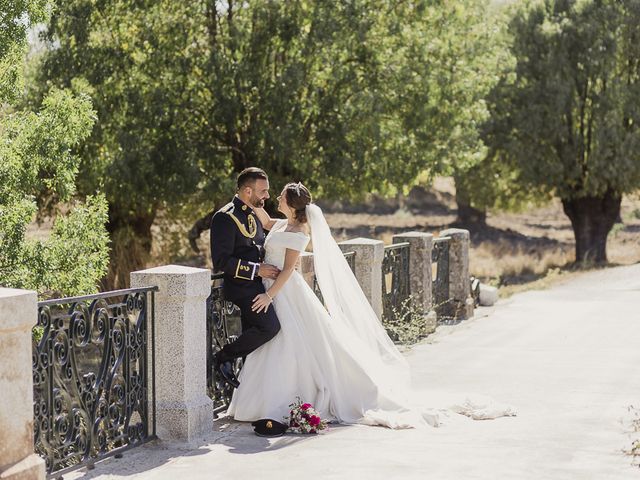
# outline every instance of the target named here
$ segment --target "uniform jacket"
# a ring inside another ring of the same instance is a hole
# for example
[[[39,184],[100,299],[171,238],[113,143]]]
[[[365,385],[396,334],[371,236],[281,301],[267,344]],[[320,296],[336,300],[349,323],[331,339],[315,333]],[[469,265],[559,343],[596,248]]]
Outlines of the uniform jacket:
[[[224,272],[224,291],[226,299],[232,301],[264,292],[261,279],[258,275],[259,265],[264,257],[264,246],[265,234],[261,223],[251,208],[236,196],[233,200],[215,213],[212,219],[210,231],[212,262],[215,270]]]

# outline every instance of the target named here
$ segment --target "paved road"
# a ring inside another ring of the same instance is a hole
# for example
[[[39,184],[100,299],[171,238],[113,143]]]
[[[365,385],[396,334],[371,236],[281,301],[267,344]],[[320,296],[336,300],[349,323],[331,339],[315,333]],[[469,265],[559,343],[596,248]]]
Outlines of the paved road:
[[[300,437],[288,436],[270,440],[254,436],[250,426],[222,419],[216,422],[216,431],[192,446],[158,443],[134,449],[121,460],[107,459],[90,472],[68,474],[65,478],[205,479],[294,478],[351,479],[580,479],[640,479],[640,469],[623,452],[639,434],[632,434],[627,426],[632,416],[626,407],[640,404],[640,264],[587,273],[548,290],[518,294],[492,308],[478,310],[476,318],[451,327],[442,327],[429,341],[412,349],[407,355],[413,367],[414,383],[438,408],[445,397],[476,391],[517,407],[519,416],[479,422],[453,415],[440,429],[393,431],[379,427],[339,426],[324,435]]]

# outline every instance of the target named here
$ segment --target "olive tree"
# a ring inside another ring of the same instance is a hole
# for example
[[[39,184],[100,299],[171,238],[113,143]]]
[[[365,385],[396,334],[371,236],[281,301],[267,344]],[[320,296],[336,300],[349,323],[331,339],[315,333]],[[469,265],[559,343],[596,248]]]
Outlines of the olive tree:
[[[622,196],[640,187],[640,35],[637,26],[640,22],[640,1],[590,0],[549,0],[527,4],[516,10],[510,22],[511,48],[516,66],[493,90],[489,98],[491,117],[485,126],[485,138],[493,160],[512,172],[512,181],[521,190],[533,191],[540,195],[553,195],[561,199],[564,211],[571,221],[576,241],[576,261],[580,263],[606,263],[606,242],[608,234],[619,215]]]

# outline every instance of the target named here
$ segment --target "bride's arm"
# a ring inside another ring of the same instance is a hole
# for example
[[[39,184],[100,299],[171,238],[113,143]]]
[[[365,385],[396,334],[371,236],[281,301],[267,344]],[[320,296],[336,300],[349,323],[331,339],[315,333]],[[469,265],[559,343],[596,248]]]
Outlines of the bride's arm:
[[[266,293],[257,295],[253,300],[252,310],[260,313],[263,309],[266,311],[274,298],[293,273],[300,255],[299,251],[287,248],[285,254],[285,260],[283,268],[273,284]]]
[[[271,218],[264,208],[255,208],[254,210],[264,229],[269,230],[274,226],[275,220]]]

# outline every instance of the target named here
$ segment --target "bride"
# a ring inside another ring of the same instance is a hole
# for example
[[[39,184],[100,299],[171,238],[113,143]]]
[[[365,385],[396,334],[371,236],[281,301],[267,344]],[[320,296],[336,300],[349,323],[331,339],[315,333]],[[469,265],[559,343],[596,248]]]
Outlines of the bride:
[[[289,413],[289,405],[298,397],[314,406],[323,419],[346,424],[358,423],[396,428],[409,428],[429,424],[437,426],[439,415],[410,407],[410,376],[407,362],[391,340],[371,307],[331,233],[320,208],[312,203],[310,191],[302,183],[288,183],[278,198],[278,209],[287,219],[273,219],[262,209],[255,210],[265,229],[270,231],[265,241],[265,262],[279,267],[282,271],[276,279],[263,279],[266,293],[255,296],[252,309],[259,312],[274,307],[282,328],[273,339],[248,355],[239,376],[240,385],[234,392],[228,411],[238,421],[252,421],[263,418],[281,419]],[[321,302],[295,267],[310,240],[313,247],[315,273],[325,304]]]

